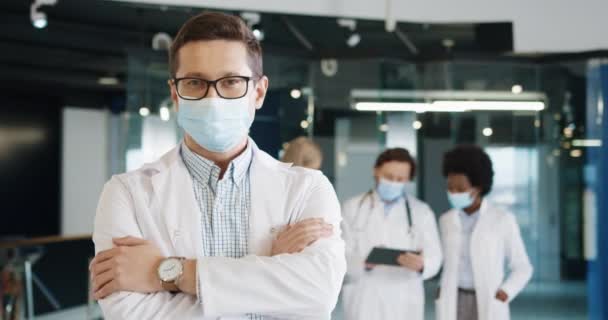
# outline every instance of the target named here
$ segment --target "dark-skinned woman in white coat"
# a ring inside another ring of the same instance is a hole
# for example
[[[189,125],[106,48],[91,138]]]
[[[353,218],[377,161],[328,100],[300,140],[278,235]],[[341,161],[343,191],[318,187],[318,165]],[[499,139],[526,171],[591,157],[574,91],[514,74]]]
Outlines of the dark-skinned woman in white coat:
[[[444,264],[436,306],[437,320],[510,320],[509,304],[527,284],[531,277],[533,270],[526,252],[515,216],[511,213],[497,207],[485,198],[491,189],[493,181],[493,171],[491,159],[482,149],[476,146],[460,146],[444,154],[443,173],[447,180],[447,195],[452,208],[440,217],[440,230],[444,255]]]

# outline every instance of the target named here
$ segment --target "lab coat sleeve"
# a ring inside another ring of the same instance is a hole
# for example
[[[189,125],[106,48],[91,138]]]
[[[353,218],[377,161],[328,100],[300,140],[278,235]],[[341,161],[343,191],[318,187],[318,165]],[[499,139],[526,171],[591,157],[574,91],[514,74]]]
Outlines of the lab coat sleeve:
[[[173,294],[165,292],[146,294],[131,292],[117,292],[99,301],[100,306],[106,319],[118,320],[127,319],[190,319],[202,317],[202,310],[200,304],[196,303],[196,297],[184,294]],[[130,192],[120,177],[113,177],[104,187],[99,202],[94,223],[93,239],[96,253],[113,247],[112,238],[130,236],[144,238],[137,222]]]
[[[532,276],[533,268],[530,262],[521,236],[519,227],[514,216],[509,213],[506,223],[507,233],[506,250],[510,273],[508,277],[501,286],[501,289],[507,293],[510,301],[514,299],[526,285]]]
[[[340,227],[340,206],[332,186],[325,176],[319,173],[314,175],[314,182],[304,198],[303,209],[299,218],[321,217],[334,226],[334,236],[316,242],[298,254],[286,254],[270,257],[250,255],[239,259],[233,259],[222,257],[205,257],[198,260],[197,267],[199,278],[199,289],[204,299],[203,303],[205,315],[213,316],[249,313],[262,314],[282,318],[307,319],[330,319],[331,312],[335,306],[345,272],[344,242],[341,238]]]
[[[432,210],[427,206],[425,206],[424,223],[422,230],[423,234],[423,245],[424,267],[423,273],[422,275],[425,280],[432,278],[438,273],[441,267],[443,257],[442,254],[441,244],[438,232],[437,224],[435,216]]]
[[[342,236],[345,242],[345,246],[347,266],[347,281],[351,277],[356,277],[364,270],[364,261],[355,251],[356,236],[355,232],[354,219],[355,221],[354,215],[357,210],[353,207],[354,200],[351,200],[344,203],[342,207]]]

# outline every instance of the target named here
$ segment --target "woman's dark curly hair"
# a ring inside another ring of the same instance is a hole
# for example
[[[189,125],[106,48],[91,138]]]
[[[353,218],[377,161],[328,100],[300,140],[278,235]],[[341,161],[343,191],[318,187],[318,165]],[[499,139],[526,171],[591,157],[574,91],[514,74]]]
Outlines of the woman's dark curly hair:
[[[492,166],[492,161],[486,152],[478,146],[474,145],[460,145],[449,151],[444,154],[443,165],[443,174],[445,178],[450,174],[461,174],[465,175],[473,186],[479,188],[482,196],[487,195],[492,189],[494,172]]]

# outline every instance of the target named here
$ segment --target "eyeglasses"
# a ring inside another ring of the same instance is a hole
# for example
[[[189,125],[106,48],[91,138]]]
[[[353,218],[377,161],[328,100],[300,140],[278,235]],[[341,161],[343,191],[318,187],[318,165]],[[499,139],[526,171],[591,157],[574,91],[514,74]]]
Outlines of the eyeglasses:
[[[238,99],[243,97],[248,93],[249,81],[253,79],[252,77],[240,76],[228,76],[213,80],[213,81],[195,77],[174,78],[173,80],[178,94],[182,99],[189,100],[199,100],[205,98],[208,94],[210,87],[213,87],[219,96],[225,99]]]

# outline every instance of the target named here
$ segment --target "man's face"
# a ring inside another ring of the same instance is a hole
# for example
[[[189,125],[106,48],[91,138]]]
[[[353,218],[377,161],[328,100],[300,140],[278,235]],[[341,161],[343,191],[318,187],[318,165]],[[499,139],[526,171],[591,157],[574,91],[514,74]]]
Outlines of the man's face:
[[[252,77],[253,73],[248,63],[248,57],[247,50],[244,44],[238,41],[216,40],[209,41],[195,41],[189,42],[179,49],[178,54],[178,68],[176,72],[176,78],[189,77],[198,77],[207,80],[214,80],[228,76],[241,76]],[[265,76],[260,79],[254,78],[255,81],[250,81],[248,84],[247,98],[249,101],[251,115],[255,114],[255,110],[261,108],[263,103],[268,86],[268,80]],[[172,99],[179,111],[178,95],[174,85],[170,85]],[[205,98],[218,97],[217,92],[212,88],[210,88]]]
[[[410,181],[411,166],[408,162],[394,161],[390,161],[383,164],[379,167],[374,169],[374,176],[377,183],[380,178],[393,182],[405,183]]]

